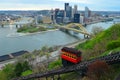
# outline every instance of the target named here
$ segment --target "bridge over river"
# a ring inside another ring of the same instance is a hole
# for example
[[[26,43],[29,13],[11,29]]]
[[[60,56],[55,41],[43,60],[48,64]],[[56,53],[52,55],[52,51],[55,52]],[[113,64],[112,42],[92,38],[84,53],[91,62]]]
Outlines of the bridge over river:
[[[16,27],[25,25],[29,25],[33,20],[32,18],[22,18],[21,20],[17,21],[9,20],[11,21],[0,21],[0,26],[3,27],[6,25],[15,25]],[[22,22],[21,23],[21,21],[22,21]],[[26,21],[27,21],[27,22],[26,23]]]
[[[59,28],[60,28],[60,30],[67,32],[70,30],[71,31],[78,33],[84,34],[84,38],[85,36],[89,37],[93,37],[92,36],[86,29],[82,24],[76,23],[70,23],[70,24],[63,26],[59,25],[55,25]]]

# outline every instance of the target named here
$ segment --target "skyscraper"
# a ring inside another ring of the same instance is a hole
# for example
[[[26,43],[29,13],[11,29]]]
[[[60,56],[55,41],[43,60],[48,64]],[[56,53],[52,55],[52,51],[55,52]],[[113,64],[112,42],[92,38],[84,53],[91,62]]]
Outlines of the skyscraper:
[[[72,19],[74,16],[74,14],[78,13],[77,9],[77,5],[74,5],[74,7],[72,11]]]
[[[84,16],[80,16],[80,23],[83,24],[84,24]]]
[[[56,23],[63,23],[64,15],[64,10],[59,10],[59,13],[58,11],[57,16]]]
[[[54,24],[55,18],[55,14],[53,8],[51,11],[51,19]]]
[[[77,5],[74,5],[74,14],[77,13]]]
[[[66,17],[68,17],[70,19],[72,16],[72,7],[70,6],[66,8],[68,9],[64,12],[66,12]]]
[[[90,11],[88,7],[85,7],[85,18],[91,17],[90,16]]]
[[[74,23],[80,23],[80,14],[76,13],[75,15],[74,13]]]
[[[65,10],[66,16],[64,16],[69,18],[70,20],[72,16],[72,8],[73,7],[69,6],[69,3],[65,3]]]
[[[57,19],[57,15],[59,11],[59,9],[55,9],[55,21]]]
[[[69,6],[69,3],[65,3],[65,12]]]

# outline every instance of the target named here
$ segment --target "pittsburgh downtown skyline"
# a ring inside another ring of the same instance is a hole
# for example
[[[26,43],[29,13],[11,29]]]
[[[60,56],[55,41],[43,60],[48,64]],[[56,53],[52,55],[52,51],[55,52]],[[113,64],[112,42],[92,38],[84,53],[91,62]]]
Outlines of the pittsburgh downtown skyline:
[[[102,0],[31,0],[33,1],[29,0],[3,0],[0,2],[1,8],[0,6],[0,10],[49,10],[57,8],[64,9],[64,3],[70,3],[71,6],[76,5],[78,6],[78,10],[84,10],[85,5],[86,6],[90,8],[91,10],[96,11],[120,11],[120,5],[119,7],[120,1],[118,0],[108,0],[110,1]]]

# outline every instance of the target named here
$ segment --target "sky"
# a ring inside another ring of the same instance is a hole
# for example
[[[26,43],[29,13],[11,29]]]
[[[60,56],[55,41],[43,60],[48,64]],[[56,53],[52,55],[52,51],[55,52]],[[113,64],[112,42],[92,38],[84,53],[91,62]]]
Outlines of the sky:
[[[77,5],[78,6],[78,10],[85,10],[83,9],[87,6],[90,10],[95,11],[120,11],[120,0],[0,0],[0,10],[49,10],[57,8],[64,9],[64,3],[67,3],[68,2],[70,6],[74,7],[74,5]]]

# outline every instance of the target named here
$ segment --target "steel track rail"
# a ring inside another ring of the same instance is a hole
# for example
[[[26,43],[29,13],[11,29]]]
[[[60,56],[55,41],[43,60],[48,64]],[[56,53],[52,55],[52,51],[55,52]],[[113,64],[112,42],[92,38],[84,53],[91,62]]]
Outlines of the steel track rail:
[[[12,79],[15,80],[26,80],[35,78],[39,78],[52,76],[62,74],[71,72],[79,70],[85,70],[83,69],[87,68],[87,66],[94,62],[98,60],[103,61],[104,61],[110,65],[115,64],[120,62],[120,52],[116,52],[118,53],[110,54],[111,55],[101,57],[86,61],[84,61],[76,65],[71,66],[67,67],[63,68],[65,67],[61,67],[60,69],[57,69],[45,72],[41,73],[32,74],[27,76],[16,78]]]

